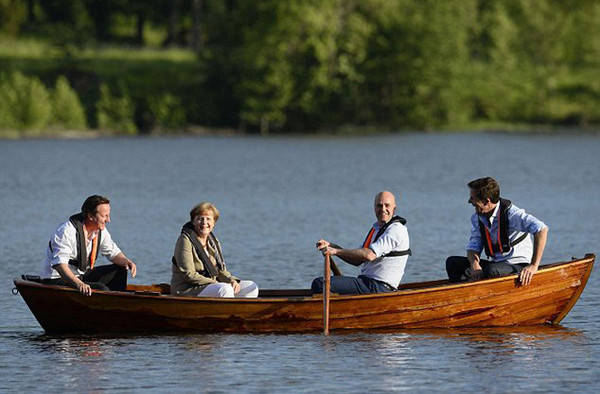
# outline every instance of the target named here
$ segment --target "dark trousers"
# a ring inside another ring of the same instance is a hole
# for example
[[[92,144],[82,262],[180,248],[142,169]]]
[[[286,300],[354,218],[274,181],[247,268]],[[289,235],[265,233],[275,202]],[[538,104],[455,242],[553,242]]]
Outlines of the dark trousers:
[[[93,289],[100,290],[105,290],[122,291],[126,289],[127,281],[127,270],[124,268],[115,264],[110,264],[108,265],[98,266],[91,270],[86,272],[80,279],[87,284]],[[44,283],[66,286],[72,286],[72,283],[66,281],[62,278],[53,279],[45,280]]]
[[[467,258],[463,256],[449,256],[446,261],[446,270],[450,281],[455,282],[468,281],[473,280],[473,271]],[[483,278],[495,278],[519,273],[527,264],[511,264],[504,262],[494,262],[487,260],[481,259],[480,263],[483,273]]]
[[[364,294],[395,291],[395,289],[389,284],[361,275],[357,277],[341,276],[332,276],[330,290],[332,293],[343,294]],[[311,286],[311,290],[313,294],[322,293],[324,284],[323,277],[319,277],[314,279]]]

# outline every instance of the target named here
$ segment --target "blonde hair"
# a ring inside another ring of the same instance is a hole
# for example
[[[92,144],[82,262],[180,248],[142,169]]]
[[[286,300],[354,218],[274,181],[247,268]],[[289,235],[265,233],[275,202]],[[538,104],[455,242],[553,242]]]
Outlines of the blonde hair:
[[[216,223],[219,217],[220,213],[219,211],[212,203],[208,202],[202,202],[197,205],[191,209],[190,214],[190,221],[193,221],[196,216],[201,214],[202,212],[211,211],[213,214],[215,222]]]

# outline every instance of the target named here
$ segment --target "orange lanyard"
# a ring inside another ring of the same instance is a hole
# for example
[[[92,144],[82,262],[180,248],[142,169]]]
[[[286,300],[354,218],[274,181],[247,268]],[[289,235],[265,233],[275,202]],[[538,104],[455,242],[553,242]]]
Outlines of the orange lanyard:
[[[93,269],[97,254],[98,235],[92,241],[92,248],[90,258],[90,269]]]

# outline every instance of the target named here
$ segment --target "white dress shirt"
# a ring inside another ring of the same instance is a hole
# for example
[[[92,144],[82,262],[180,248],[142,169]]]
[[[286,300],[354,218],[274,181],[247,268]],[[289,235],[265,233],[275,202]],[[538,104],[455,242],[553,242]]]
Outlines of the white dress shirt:
[[[85,274],[79,268],[73,265],[69,264],[69,261],[77,257],[77,238],[75,226],[69,220],[59,226],[51,238],[49,244],[46,249],[46,257],[43,263],[41,278],[46,279],[53,278],[59,278],[60,274],[53,267],[58,264],[67,264],[76,277]],[[100,256],[104,256],[111,260],[121,252],[119,248],[113,241],[109,232],[106,228],[102,233],[96,261]],[[97,236],[97,232],[91,239],[86,239],[86,244],[87,256],[89,257],[92,247],[92,241]]]

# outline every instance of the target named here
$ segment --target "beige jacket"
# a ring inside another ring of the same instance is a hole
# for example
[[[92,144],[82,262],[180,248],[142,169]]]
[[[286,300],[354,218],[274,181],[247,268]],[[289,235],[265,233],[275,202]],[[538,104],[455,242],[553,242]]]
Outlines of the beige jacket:
[[[197,254],[189,238],[185,235],[181,234],[176,243],[174,253],[174,258],[177,265],[172,264],[171,295],[197,295],[209,284],[221,282],[228,283],[238,279],[226,270],[219,270],[219,274],[215,277],[207,277],[200,274],[205,271],[203,263]]]

